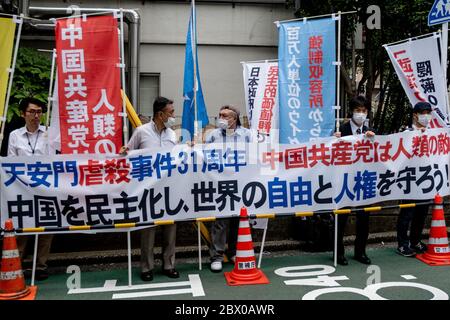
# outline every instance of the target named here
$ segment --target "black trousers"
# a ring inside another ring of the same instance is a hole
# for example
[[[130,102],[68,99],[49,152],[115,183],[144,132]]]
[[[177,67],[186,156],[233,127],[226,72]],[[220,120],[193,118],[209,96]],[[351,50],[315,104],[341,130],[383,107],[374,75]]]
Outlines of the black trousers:
[[[397,238],[399,247],[406,246],[406,247],[411,246],[418,244],[421,239],[424,226],[425,222],[429,209],[430,205],[417,206],[417,207],[401,209],[398,216],[397,225]],[[416,203],[428,202],[430,200],[417,200]],[[408,229],[410,229],[410,233],[408,238]]]
[[[356,212],[356,234],[354,254],[358,256],[366,253],[365,251],[367,243],[369,232],[369,213],[365,212]],[[349,215],[347,214],[338,214],[338,224],[337,247],[337,255],[345,255],[345,250],[343,240],[345,229]]]

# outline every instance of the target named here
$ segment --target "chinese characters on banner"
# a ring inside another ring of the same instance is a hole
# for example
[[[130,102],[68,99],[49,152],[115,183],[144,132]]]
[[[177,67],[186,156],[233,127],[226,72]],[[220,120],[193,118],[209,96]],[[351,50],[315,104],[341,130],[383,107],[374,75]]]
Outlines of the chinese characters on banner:
[[[336,60],[335,19],[325,19],[289,22],[279,24],[279,80],[280,138],[280,143],[287,143],[296,144],[320,137],[327,137],[333,134],[335,123],[335,111],[333,107],[336,103],[336,67],[334,63]]]
[[[439,55],[441,35],[437,34],[425,38],[414,40],[409,40],[399,44],[385,46],[393,65],[411,104],[414,106],[418,101],[427,101],[433,106],[434,126],[440,127],[445,126],[448,122],[447,105],[447,101],[446,97],[447,91]]]
[[[117,153],[122,143],[122,119],[120,115],[122,111],[122,101],[120,93],[119,45],[118,38],[117,20],[111,16],[101,16],[84,19],[63,19],[57,21],[56,30],[56,40],[58,75],[58,97],[61,140],[61,150],[62,154],[85,153]]]
[[[258,134],[258,141],[265,141],[265,138],[271,134],[271,130],[278,130],[278,116],[279,112],[278,107],[278,62],[245,62],[243,66],[244,88],[246,104],[246,108],[250,126],[251,129],[257,130]]]
[[[1,220],[12,218],[16,227],[61,227],[85,225],[109,226],[113,224],[148,222],[160,219],[178,221],[202,217],[238,215],[242,206],[248,207],[249,214],[275,213],[287,213],[317,210],[328,210],[351,206],[362,206],[388,200],[431,199],[438,193],[442,196],[449,195],[450,128],[410,131],[371,139],[360,136],[349,136],[338,140],[332,137],[297,145],[282,145],[277,148],[270,144],[261,143],[225,145],[221,144],[195,145],[194,149],[184,144],[169,148],[134,150],[125,157],[113,157],[99,154],[85,155],[66,155],[39,157],[5,157],[0,159]]]

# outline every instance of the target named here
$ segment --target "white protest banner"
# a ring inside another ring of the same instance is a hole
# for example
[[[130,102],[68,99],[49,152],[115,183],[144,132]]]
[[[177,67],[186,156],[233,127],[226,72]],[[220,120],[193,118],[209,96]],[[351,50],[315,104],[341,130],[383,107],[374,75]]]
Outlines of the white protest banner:
[[[434,34],[420,39],[410,39],[399,44],[387,45],[384,46],[388,53],[397,75],[401,82],[410,102],[413,106],[420,101],[427,101],[433,106],[433,115],[435,119],[433,126],[437,127],[448,126],[447,89],[440,61],[439,51],[441,38],[441,34]]]
[[[353,136],[337,139],[333,137],[297,145],[244,144],[240,143],[196,145],[193,149],[184,144],[169,148],[130,151],[126,157],[99,154],[61,155],[30,157],[5,157],[0,160],[1,190],[1,221],[11,217],[16,228],[65,228],[89,225],[114,229],[114,224],[130,224],[137,225],[160,220],[189,221],[202,217],[225,217],[238,216],[241,207],[246,206],[250,215],[273,213],[273,214],[336,209],[348,206],[360,206],[388,200],[405,199],[431,199],[438,193],[442,196],[449,195],[450,128],[419,130],[372,138]]]
[[[266,138],[278,130],[278,116],[279,112],[278,107],[278,62],[263,61],[265,62],[243,62],[244,94],[245,92],[246,109],[249,122],[250,128],[258,132],[258,142],[266,142]]]
[[[244,89],[246,104],[246,108],[250,129],[256,130],[258,142],[271,142],[278,141],[278,127],[279,122],[278,119],[279,112],[278,107],[278,62],[267,61],[245,62],[242,63],[243,67]],[[251,219],[250,223],[253,228],[258,229],[265,229],[268,223],[268,219]]]

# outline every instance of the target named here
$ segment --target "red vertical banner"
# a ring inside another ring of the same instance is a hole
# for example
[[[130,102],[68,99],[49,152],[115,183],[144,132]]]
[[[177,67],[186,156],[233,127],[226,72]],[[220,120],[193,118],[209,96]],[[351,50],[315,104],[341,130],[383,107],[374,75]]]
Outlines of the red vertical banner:
[[[58,20],[56,27],[56,40],[58,75],[58,92],[61,145],[61,153],[65,154],[82,153],[117,153],[122,143],[122,105],[119,61],[119,49],[117,20],[111,16],[94,17]]]

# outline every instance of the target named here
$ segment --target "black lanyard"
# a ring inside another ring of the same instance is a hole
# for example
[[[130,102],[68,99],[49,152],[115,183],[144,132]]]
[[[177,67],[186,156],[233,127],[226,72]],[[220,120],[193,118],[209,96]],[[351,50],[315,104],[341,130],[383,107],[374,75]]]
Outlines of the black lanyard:
[[[28,145],[29,145],[33,155],[35,152],[35,151],[39,137],[40,130],[39,132],[39,129],[37,135],[34,146],[33,148],[32,145],[30,141],[28,132],[26,132],[27,139],[28,141]]]

